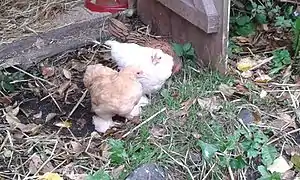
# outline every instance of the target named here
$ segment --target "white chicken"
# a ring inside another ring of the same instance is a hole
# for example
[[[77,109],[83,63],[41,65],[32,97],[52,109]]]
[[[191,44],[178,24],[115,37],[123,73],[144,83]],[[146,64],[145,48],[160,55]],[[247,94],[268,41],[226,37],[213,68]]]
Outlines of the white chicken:
[[[173,57],[165,53],[161,50],[148,47],[144,47],[133,43],[121,43],[117,41],[109,40],[104,43],[111,47],[111,53],[112,59],[117,63],[119,70],[129,66],[135,66],[140,67],[143,72],[143,76],[137,78],[142,85],[143,89],[143,94],[151,95],[151,94],[160,90],[166,81],[172,74],[173,65],[174,65]],[[145,105],[146,103],[147,99],[144,95]]]

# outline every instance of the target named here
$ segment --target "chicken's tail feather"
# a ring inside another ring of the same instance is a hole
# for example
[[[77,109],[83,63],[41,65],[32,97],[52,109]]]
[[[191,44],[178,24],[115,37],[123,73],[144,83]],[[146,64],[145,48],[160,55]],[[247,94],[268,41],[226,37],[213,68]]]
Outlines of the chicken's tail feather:
[[[122,22],[114,18],[110,18],[108,29],[109,33],[118,39],[122,40],[121,41],[121,42],[134,43],[141,45],[144,45],[148,39],[144,36],[137,32],[130,31],[130,29]]]
[[[123,42],[126,41],[127,37],[130,33],[130,30],[129,29],[125,24],[118,20],[114,18],[110,18],[109,21],[108,25],[108,29],[109,33],[117,38],[122,40]]]

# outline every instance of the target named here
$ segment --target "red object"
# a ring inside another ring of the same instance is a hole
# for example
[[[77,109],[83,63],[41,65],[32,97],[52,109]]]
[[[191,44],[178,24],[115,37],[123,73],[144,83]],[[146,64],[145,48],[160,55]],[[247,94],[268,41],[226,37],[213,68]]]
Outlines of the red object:
[[[124,10],[128,8],[128,1],[126,0],[96,0],[96,3],[93,3],[92,0],[85,0],[85,7],[92,11],[97,12],[105,12],[116,13],[116,12]]]

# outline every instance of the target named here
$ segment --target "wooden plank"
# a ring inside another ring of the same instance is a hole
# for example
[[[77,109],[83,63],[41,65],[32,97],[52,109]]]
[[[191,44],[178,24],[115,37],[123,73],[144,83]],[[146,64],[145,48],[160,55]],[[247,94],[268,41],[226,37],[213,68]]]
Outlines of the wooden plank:
[[[217,33],[220,26],[220,16],[215,6],[215,4],[213,0],[176,0],[178,1],[170,0],[157,0],[161,3],[194,25],[198,27],[207,33]]]
[[[106,27],[106,20],[110,15],[106,13],[105,14],[95,13],[88,11],[83,7],[78,11],[71,11],[71,14],[68,14],[68,18],[63,18],[62,20],[64,25],[48,31],[39,33],[31,36],[20,39],[11,43],[5,44],[0,45],[0,69],[6,68],[12,65],[19,65],[25,69],[42,60],[49,57],[62,53],[62,52],[88,45],[93,43],[93,40],[106,38],[109,34],[104,30]]]
[[[227,67],[227,57],[228,25],[228,15],[229,0],[220,1],[218,0],[213,0],[216,8],[220,17],[219,21],[220,25],[218,29],[217,33],[207,33],[180,15],[173,11],[169,8],[160,3],[160,0],[138,0],[137,12],[142,21],[146,24],[149,24],[154,32],[157,32],[159,35],[171,37],[175,42],[182,43],[191,42],[196,52],[199,63],[200,64],[211,67],[223,73],[226,73]],[[194,17],[200,19],[200,17]]]

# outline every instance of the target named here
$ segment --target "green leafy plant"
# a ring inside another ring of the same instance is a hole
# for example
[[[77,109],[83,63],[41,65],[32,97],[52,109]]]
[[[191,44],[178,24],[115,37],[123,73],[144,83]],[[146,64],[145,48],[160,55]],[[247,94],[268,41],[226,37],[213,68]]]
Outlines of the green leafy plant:
[[[248,15],[243,15],[245,16],[239,16],[231,18],[230,20],[233,27],[234,32],[238,35],[245,36],[247,36],[255,33],[255,26],[251,19]]]
[[[271,173],[269,172],[266,167],[261,165],[262,166],[258,166],[258,171],[260,172],[261,176],[258,180],[281,180],[280,175],[280,173],[275,173],[277,172]]]
[[[103,170],[99,170],[97,171],[93,174],[89,174],[87,178],[85,179],[88,180],[111,180],[111,178],[109,174]]]
[[[183,58],[185,60],[195,60],[196,57],[194,48],[193,48],[191,43],[186,43],[182,45],[182,44],[173,43],[172,45],[173,49],[178,56]]]
[[[150,162],[153,157],[157,152],[152,146],[148,144],[147,139],[150,135],[147,128],[142,127],[140,130],[140,140],[138,143],[134,143],[134,146],[129,143],[122,140],[114,139],[110,139],[108,140],[110,157],[110,161],[112,165],[116,166],[125,165],[125,169],[129,171],[140,165],[145,163]],[[121,173],[119,178],[122,179],[121,177],[128,175],[125,173]]]
[[[287,19],[283,16],[278,16],[280,17],[276,17],[275,26],[283,28],[291,28],[293,24],[293,21],[291,19]]]
[[[291,64],[291,58],[290,53],[286,50],[277,50],[273,51],[273,53],[274,58],[272,60],[272,69],[270,73],[271,74],[275,74],[280,72],[280,70],[281,70],[286,67],[286,66]]]
[[[234,55],[232,54],[236,54],[242,52],[242,48],[234,43],[230,38],[228,46],[228,56],[231,57]]]
[[[261,130],[255,127],[249,127],[248,131],[244,129],[239,129],[234,132],[234,134],[226,137],[221,141],[217,144],[212,144],[206,143],[200,140],[199,140],[197,144],[200,148],[202,153],[203,158],[207,161],[214,159],[214,163],[218,158],[218,162],[221,167],[225,167],[229,166],[233,169],[243,169],[248,165],[247,161],[251,161],[251,159],[256,158],[260,158],[262,163],[260,166],[263,167],[271,165],[274,161],[278,155],[277,151],[275,147],[267,144],[268,138]],[[267,178],[266,180],[270,177],[276,180],[277,174],[271,174],[266,170],[262,172],[262,178]],[[226,155],[231,154],[235,152],[237,146],[241,147],[242,153],[234,157]],[[217,155],[216,152],[220,152],[224,154],[221,156]],[[263,170],[263,168],[260,169]]]
[[[294,55],[295,57],[299,55],[300,41],[300,18],[297,18],[295,22],[295,25],[293,27],[293,43]]]
[[[15,85],[10,82],[12,82],[16,80],[24,80],[24,74],[20,72],[10,73],[4,71],[0,71],[0,81],[1,91],[9,93],[14,92],[16,90],[16,86]]]
[[[120,140],[110,139],[108,142],[110,146],[110,155],[111,163],[115,165],[119,165],[123,164],[127,161],[128,157],[128,155],[125,148],[124,142]]]

